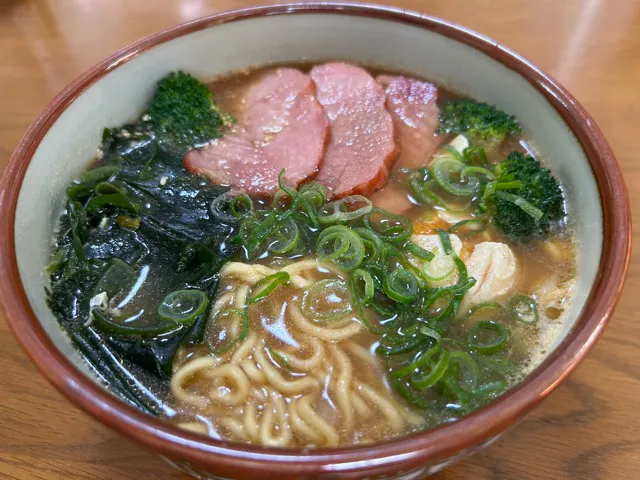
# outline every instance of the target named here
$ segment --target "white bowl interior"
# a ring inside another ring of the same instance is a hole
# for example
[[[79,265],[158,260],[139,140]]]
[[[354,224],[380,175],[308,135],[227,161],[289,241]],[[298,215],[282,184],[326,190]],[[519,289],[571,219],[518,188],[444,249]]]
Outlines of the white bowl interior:
[[[291,14],[255,18],[210,27],[160,45],[136,57],[102,77],[69,106],[51,128],[36,151],[21,187],[16,214],[15,232],[16,250],[21,278],[31,305],[41,323],[58,348],[88,374],[88,369],[67,338],[46,305],[44,291],[47,281],[44,270],[49,258],[53,231],[63,207],[65,187],[85,169],[95,153],[105,126],[117,126],[138,116],[150,99],[157,81],[170,71],[181,69],[205,78],[251,66],[288,61],[341,59],[406,71],[435,81],[478,99],[495,105],[515,115],[543,158],[548,159],[567,190],[570,212],[575,221],[580,251],[587,253],[578,258],[578,280],[572,309],[566,317],[563,333],[547,351],[551,351],[574,324],[591,289],[598,269],[602,247],[602,222],[599,195],[592,171],[578,142],[565,122],[539,92],[522,77],[491,58],[464,44],[418,27],[388,20],[335,14]]]

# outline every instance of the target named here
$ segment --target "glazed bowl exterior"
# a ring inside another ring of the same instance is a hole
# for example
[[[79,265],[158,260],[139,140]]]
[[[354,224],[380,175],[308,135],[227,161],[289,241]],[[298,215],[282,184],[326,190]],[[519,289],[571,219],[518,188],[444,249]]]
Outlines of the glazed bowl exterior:
[[[88,71],[58,95],[29,129],[14,152],[0,184],[0,292],[2,312],[30,358],[53,385],[77,405],[98,420],[167,459],[170,463],[199,478],[280,479],[422,478],[487,444],[541,401],[574,369],[597,339],[613,311],[622,287],[630,255],[630,210],[621,172],[610,148],[592,119],[567,91],[525,59],[485,37],[435,18],[390,8],[328,2],[262,7],[214,15],[163,31],[131,45]],[[531,374],[504,395],[455,423],[373,445],[327,449],[274,449],[217,440],[190,433],[138,411],[111,394],[93,376],[46,306],[44,292],[47,282],[44,270],[50,253],[52,232],[63,207],[64,187],[83,170],[94,155],[104,127],[118,125],[137,117],[149,100],[158,79],[173,70],[184,69],[203,79],[252,66],[295,61],[320,61],[338,59],[401,71],[427,78],[517,115],[540,156],[549,160],[567,191],[569,213],[574,223],[579,246],[578,275],[575,299],[563,332]]]

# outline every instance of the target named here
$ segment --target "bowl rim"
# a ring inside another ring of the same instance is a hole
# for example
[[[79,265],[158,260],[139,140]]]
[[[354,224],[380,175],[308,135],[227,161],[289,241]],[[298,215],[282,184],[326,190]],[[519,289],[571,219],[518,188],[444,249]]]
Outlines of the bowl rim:
[[[621,171],[612,151],[597,125],[584,109],[563,87],[526,59],[485,36],[438,18],[394,7],[338,2],[316,2],[300,4],[281,4],[235,10],[214,14],[175,26],[146,37],[124,48],[81,75],[54,98],[29,128],[14,151],[0,183],[0,308],[22,347],[42,374],[73,403],[103,423],[158,453],[227,475],[245,475],[259,468],[263,477],[364,471],[371,469],[382,472],[438,461],[493,437],[530,410],[558,386],[585,356],[602,332],[619,299],[629,263],[631,247],[631,219],[629,202]],[[519,384],[486,406],[453,423],[372,445],[335,448],[301,449],[276,449],[211,439],[188,432],[136,410],[102,388],[73,365],[53,344],[31,308],[20,278],[15,250],[14,216],[21,185],[32,157],[43,138],[64,110],[90,86],[111,71],[153,47],[190,33],[214,26],[263,16],[318,13],[370,17],[420,27],[465,44],[491,57],[522,76],[540,92],[562,117],[578,140],[590,164],[599,189],[603,222],[603,249],[598,271],[591,292],[575,325],[551,355]]]

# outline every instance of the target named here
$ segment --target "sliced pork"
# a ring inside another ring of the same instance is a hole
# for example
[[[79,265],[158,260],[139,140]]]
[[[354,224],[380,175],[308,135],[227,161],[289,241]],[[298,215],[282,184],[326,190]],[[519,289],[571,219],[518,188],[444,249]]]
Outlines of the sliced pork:
[[[316,179],[327,187],[332,196],[339,197],[351,194],[359,194],[368,195],[384,184],[397,152],[391,115],[385,108],[386,95],[382,87],[363,68],[343,63],[327,63],[313,68],[310,74],[316,86],[318,100],[324,109],[330,123],[330,139],[325,154],[324,160]]]
[[[251,194],[264,196],[272,194],[278,189],[278,175],[282,169],[286,169],[286,180],[289,185],[296,186],[317,172],[322,161],[329,132],[329,123],[321,106],[316,99],[316,89],[311,77],[293,68],[279,68],[265,72],[246,92],[243,110],[237,119],[237,124],[221,138],[203,149],[190,151],[184,159],[184,165],[189,171],[207,176],[214,183],[234,186]]]
[[[439,138],[434,134],[439,124],[439,109],[436,103],[437,99],[437,88],[434,84],[403,76],[382,75],[377,78],[377,82],[384,87],[387,96],[386,107],[392,117],[395,130],[396,138],[400,146],[400,151],[394,168],[413,169],[428,166],[435,152],[439,146]],[[392,182],[371,197],[372,202],[378,207],[397,214],[405,214],[413,205],[409,200],[404,192],[406,188],[406,182],[402,185]]]
[[[439,145],[439,141],[435,134],[439,124],[439,109],[437,105],[437,87],[433,84],[408,77],[381,75],[376,80],[384,87],[387,97],[386,107],[393,119],[397,140],[402,147],[396,164],[397,168],[416,168],[427,166]]]

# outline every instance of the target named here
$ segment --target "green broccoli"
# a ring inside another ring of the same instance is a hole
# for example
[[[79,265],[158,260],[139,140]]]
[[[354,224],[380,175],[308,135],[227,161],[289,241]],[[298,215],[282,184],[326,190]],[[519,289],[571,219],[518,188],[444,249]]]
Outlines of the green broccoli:
[[[493,170],[497,180],[487,184],[479,209],[489,212],[500,229],[516,240],[526,241],[541,235],[548,231],[551,222],[561,219],[564,214],[564,197],[559,184],[548,169],[542,167],[536,159],[518,152],[513,152]]]
[[[213,96],[207,87],[190,74],[179,71],[170,73],[167,77],[160,80],[154,97],[147,110],[148,120],[156,134],[162,140],[178,150],[187,150],[194,147],[202,146],[222,135],[222,128],[227,120],[213,100]]]
[[[446,103],[441,112],[438,133],[447,133],[464,134],[468,136],[472,143],[481,143],[487,146],[495,145],[503,141],[507,135],[520,132],[521,128],[515,117],[502,111],[486,103],[482,103],[467,99],[462,100],[453,100]]]

